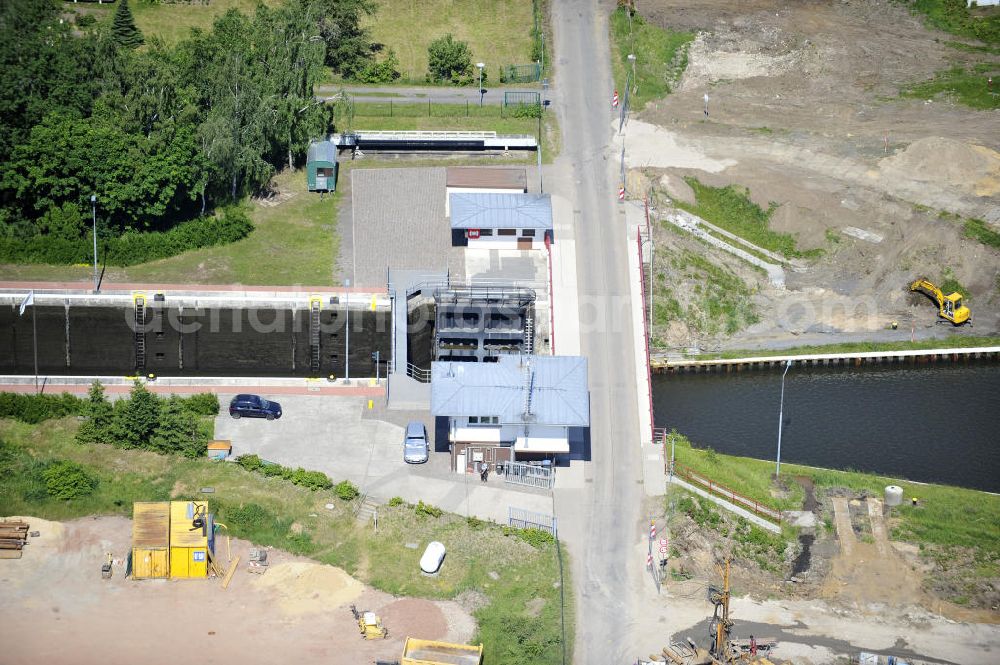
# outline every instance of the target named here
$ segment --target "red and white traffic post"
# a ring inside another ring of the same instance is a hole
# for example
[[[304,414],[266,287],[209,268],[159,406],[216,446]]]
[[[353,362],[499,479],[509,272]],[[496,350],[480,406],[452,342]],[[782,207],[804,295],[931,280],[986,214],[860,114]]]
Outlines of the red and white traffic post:
[[[618,108],[619,104],[619,95],[617,90],[614,90],[612,100],[612,108]]]

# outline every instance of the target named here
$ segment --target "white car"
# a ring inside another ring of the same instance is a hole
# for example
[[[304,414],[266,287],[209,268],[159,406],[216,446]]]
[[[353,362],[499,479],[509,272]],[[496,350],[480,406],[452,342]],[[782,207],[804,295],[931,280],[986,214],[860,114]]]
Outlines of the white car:
[[[429,457],[429,447],[426,429],[423,423],[419,422],[409,422],[406,427],[404,443],[404,461],[407,463],[416,464],[428,462]]]

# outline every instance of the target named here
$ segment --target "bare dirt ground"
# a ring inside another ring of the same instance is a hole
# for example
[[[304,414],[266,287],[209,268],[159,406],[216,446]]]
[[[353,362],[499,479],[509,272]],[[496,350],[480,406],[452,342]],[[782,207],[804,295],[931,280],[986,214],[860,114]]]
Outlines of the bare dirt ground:
[[[250,543],[233,539],[232,555],[241,555],[241,564],[228,589],[221,589],[221,580],[134,580],[124,578],[124,565],[115,565],[112,580],[101,580],[100,567],[108,550],[123,562],[131,542],[131,520],[106,516],[59,523],[27,517],[32,529],[40,531],[18,560],[0,560],[0,633],[4,645],[0,663],[102,664],[163,663],[187,662],[269,664],[284,662],[351,665],[398,660],[407,635],[461,642],[469,640],[475,629],[474,619],[454,602],[394,597],[364,586],[339,569],[275,550],[269,550],[270,569],[262,576],[246,572]],[[363,641],[348,606],[353,602],[359,609],[377,611],[390,631],[387,640]],[[224,544],[219,544],[220,556],[225,556]]]
[[[720,510],[721,522],[715,526],[698,526],[689,516],[673,514],[667,533],[674,555],[668,566],[678,576],[665,575],[662,590],[657,594],[647,574],[641,593],[645,598],[644,610],[632,631],[638,654],[657,653],[670,635],[682,642],[687,636],[704,643],[713,609],[706,599],[708,585],[721,588],[721,565],[727,555],[733,556],[732,573],[734,635],[745,638],[752,634],[775,637],[780,641],[774,656],[803,665],[844,662],[862,650],[890,653],[914,663],[989,663],[1000,644],[1000,613],[994,610],[974,610],[942,601],[925,590],[924,579],[928,571],[921,563],[917,548],[888,541],[886,523],[872,517],[866,501],[845,490],[842,496],[822,496],[812,508],[819,517],[816,527],[799,531],[813,537],[803,570],[790,570],[797,563],[801,563],[802,545],[787,550],[781,560],[771,560],[780,570],[763,570],[731,536],[736,523],[730,514]],[[833,504],[835,499],[841,503],[843,523],[838,527]],[[637,544],[635,557],[644,555],[645,543]]]
[[[795,234],[800,249],[822,248],[826,253],[801,272],[789,271],[785,291],[764,286],[756,300],[762,321],[727,339],[680,339],[676,329],[667,344],[740,347],[830,343],[851,340],[900,340],[956,334],[992,334],[1000,329],[1000,252],[962,236],[962,223],[939,213],[985,220],[1000,232],[1000,111],[977,111],[946,100],[898,99],[900,88],[929,78],[952,65],[998,58],[945,46],[953,36],[930,30],[898,4],[884,0],[727,1],[645,0],[639,9],[649,22],[668,28],[698,31],[679,90],[639,112],[626,131],[626,160],[646,184],[679,199],[692,196],[680,177],[693,176],[710,186],[743,185],[759,205],[780,204],[770,222],[774,230]],[[956,331],[936,323],[936,309],[929,300],[908,293],[907,284],[921,276],[939,280],[947,269],[970,291],[975,328]],[[847,234],[855,228],[871,234],[866,241]],[[708,118],[702,113],[706,93],[710,97]],[[900,324],[897,331],[886,330],[892,320]]]

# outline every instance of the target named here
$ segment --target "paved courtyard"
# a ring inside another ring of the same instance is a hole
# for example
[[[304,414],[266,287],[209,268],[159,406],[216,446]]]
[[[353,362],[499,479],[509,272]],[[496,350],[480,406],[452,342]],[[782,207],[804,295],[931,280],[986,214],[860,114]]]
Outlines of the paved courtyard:
[[[424,270],[461,272],[463,268],[461,249],[452,247],[450,227],[445,216],[446,169],[437,168],[389,168],[355,169],[351,171],[351,227],[349,233],[351,248],[346,252],[344,272],[357,286],[385,286],[387,278],[387,268]]]
[[[232,440],[233,456],[254,453],[269,461],[326,473],[336,482],[346,479],[380,502],[398,496],[412,503],[422,500],[451,512],[506,523],[509,506],[549,514],[553,511],[551,498],[547,493],[513,488],[494,474],[484,485],[477,476],[451,473],[447,444],[436,446],[433,418],[425,413],[405,414],[383,411],[378,397],[369,412],[367,397],[280,395],[272,397],[282,405],[283,418],[273,421],[253,418],[231,419],[226,408],[232,395],[219,395],[224,409],[216,419],[216,438]],[[408,465],[402,461],[402,444],[405,421],[424,420],[431,438],[431,459],[426,465]]]

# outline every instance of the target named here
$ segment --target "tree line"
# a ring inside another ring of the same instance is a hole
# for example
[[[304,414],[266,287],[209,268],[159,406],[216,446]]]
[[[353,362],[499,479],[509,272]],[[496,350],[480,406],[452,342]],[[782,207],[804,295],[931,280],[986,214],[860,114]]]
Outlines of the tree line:
[[[331,110],[312,93],[326,66],[343,78],[358,79],[378,64],[377,50],[360,22],[376,10],[371,0],[288,0],[277,8],[260,4],[251,16],[233,9],[216,19],[210,31],[192,30],[189,37],[172,46],[138,31],[125,0],[120,0],[112,21],[99,24],[61,20],[62,4],[53,0],[7,0],[0,5],[0,260],[73,263],[90,259],[87,242],[92,212],[91,196],[95,196],[99,233],[104,244],[130,234],[159,232],[150,243],[128,243],[129,264],[155,257],[174,248],[184,251],[190,243],[218,239],[216,230],[187,229],[181,238],[165,234],[179,224],[208,218],[219,208],[264,188],[275,170],[302,162],[310,140],[332,128]],[[250,224],[238,220],[225,226],[231,235],[250,232]]]

